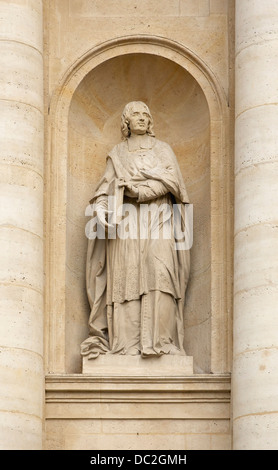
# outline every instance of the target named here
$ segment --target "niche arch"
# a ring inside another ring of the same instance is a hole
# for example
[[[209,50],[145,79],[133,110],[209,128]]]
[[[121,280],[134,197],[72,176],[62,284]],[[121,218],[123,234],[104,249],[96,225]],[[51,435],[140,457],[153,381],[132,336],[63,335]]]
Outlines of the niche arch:
[[[88,335],[87,324],[89,309],[85,290],[86,226],[85,208],[104,169],[106,152],[120,140],[120,115],[126,102],[137,99],[147,102],[154,117],[156,136],[170,144],[176,153],[194,209],[194,241],[192,251],[192,270],[185,313],[185,345],[187,354],[194,356],[195,373],[228,372],[228,356],[227,358],[229,321],[228,315],[229,293],[227,286],[227,273],[229,269],[227,210],[230,202],[227,187],[229,183],[226,130],[227,126],[227,106],[224,95],[212,73],[200,59],[179,44],[161,38],[146,36],[133,36],[118,39],[101,45],[83,56],[68,71],[57,90],[51,103],[50,114],[52,151],[50,156],[51,162],[48,181],[49,207],[49,216],[46,222],[49,226],[48,283],[46,302],[47,320],[47,368],[49,372],[64,373],[79,373],[81,369],[79,345]]]

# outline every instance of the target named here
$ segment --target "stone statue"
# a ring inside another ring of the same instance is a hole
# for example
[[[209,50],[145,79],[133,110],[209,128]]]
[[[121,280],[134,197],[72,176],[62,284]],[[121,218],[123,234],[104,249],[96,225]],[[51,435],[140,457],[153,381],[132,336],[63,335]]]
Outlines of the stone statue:
[[[184,208],[189,202],[186,190],[176,158],[169,145],[156,139],[153,130],[153,120],[147,105],[142,102],[131,102],[126,105],[122,115],[121,126],[123,141],[114,147],[107,157],[106,169],[93,198],[90,202],[95,208],[99,225],[105,235],[89,237],[86,274],[87,292],[91,310],[89,321],[89,337],[81,344],[81,354],[91,359],[101,354],[139,355],[143,358],[168,354],[185,355],[183,319],[185,296],[189,275],[190,263],[188,246],[177,247],[177,238],[176,221],[180,222],[180,233],[185,234]],[[110,198],[114,203],[109,205]]]

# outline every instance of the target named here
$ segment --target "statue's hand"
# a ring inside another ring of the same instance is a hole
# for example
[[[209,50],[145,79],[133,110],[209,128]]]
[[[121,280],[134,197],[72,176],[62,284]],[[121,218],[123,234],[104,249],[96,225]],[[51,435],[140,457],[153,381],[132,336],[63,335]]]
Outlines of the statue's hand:
[[[125,192],[126,196],[133,198],[138,197],[139,193],[139,191],[137,187],[135,186],[130,182],[121,182],[120,184],[119,182],[119,187],[125,187]]]
[[[108,217],[109,214],[113,212],[114,211],[107,210],[100,206],[99,208],[98,206],[96,213],[97,211],[97,216],[100,223],[102,225],[105,227],[113,227],[113,225],[108,223],[107,221]]]

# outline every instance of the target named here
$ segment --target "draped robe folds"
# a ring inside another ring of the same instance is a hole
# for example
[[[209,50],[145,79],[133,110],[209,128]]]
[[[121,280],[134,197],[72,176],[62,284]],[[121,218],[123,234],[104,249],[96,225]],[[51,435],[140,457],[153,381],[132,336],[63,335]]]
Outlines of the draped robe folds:
[[[135,226],[136,234],[129,238],[119,236],[89,239],[88,245],[86,275],[87,293],[91,309],[89,320],[89,337],[81,344],[81,354],[90,358],[95,358],[100,354],[139,354],[143,357],[166,354],[176,354],[185,355],[184,344],[184,329],[183,320],[185,296],[189,276],[190,264],[189,246],[184,249],[176,249],[175,222],[173,204],[180,208],[181,222],[185,223],[183,209],[189,202],[186,190],[176,158],[170,146],[148,135],[139,145],[134,145],[131,139],[116,145],[108,155],[106,170],[90,203],[106,208],[109,195],[116,195],[111,190],[119,179],[130,182],[138,188],[139,194],[137,198],[124,196],[123,202],[133,209],[129,214],[129,225]],[[155,218],[144,217],[140,219],[140,210],[151,208]],[[160,230],[159,238],[151,236],[154,223]],[[160,212],[161,207],[167,207],[169,211],[165,221]],[[167,238],[161,237],[161,229],[170,227]],[[145,223],[145,237],[142,236],[139,220]]]

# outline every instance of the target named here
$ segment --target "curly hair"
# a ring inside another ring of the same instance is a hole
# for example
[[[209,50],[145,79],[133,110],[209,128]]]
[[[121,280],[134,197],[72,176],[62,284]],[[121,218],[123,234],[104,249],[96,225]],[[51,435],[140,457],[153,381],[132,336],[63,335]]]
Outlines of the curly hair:
[[[143,106],[146,110],[149,116],[149,123],[147,131],[147,134],[153,137],[155,137],[154,131],[153,128],[153,119],[151,115],[150,111],[148,107],[144,102],[138,101],[133,101],[125,105],[121,118],[121,131],[123,140],[127,140],[130,136],[131,134],[129,126],[129,118],[130,114],[136,105],[139,104]]]

